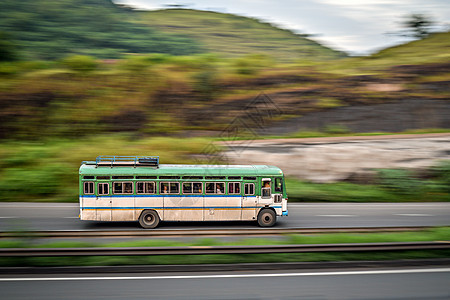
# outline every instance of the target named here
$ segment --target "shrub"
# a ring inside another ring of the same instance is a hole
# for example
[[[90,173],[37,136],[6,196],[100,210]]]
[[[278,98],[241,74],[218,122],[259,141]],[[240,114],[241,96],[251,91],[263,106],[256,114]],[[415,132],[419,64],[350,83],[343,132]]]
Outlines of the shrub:
[[[379,169],[378,172],[380,179],[382,187],[386,189],[390,190],[395,193],[407,195],[411,195],[416,194],[421,191],[422,182],[411,175],[409,171],[401,169]]]
[[[71,70],[80,73],[88,73],[93,71],[97,69],[98,65],[97,61],[92,57],[83,55],[75,55],[64,58],[61,62],[62,65]]]

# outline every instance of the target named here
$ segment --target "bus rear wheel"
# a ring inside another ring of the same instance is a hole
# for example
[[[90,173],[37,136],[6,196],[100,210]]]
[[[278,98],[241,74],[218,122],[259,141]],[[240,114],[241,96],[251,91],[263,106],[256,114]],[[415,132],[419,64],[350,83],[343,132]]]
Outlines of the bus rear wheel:
[[[271,209],[262,209],[258,215],[257,220],[259,226],[262,227],[271,227],[275,225],[276,221],[276,216],[275,212]]]
[[[139,224],[145,229],[151,229],[157,227],[160,221],[160,219],[157,212],[152,210],[144,210],[141,214],[139,218]]]

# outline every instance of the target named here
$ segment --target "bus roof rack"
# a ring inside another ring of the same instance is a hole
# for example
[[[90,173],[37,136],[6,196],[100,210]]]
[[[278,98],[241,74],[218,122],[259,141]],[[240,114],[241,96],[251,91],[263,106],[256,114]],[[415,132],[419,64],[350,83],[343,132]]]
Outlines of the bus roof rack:
[[[110,166],[111,168],[115,166],[132,166],[136,167],[141,166],[150,167],[154,167],[159,168],[159,156],[98,156],[95,161],[96,167],[101,166]]]

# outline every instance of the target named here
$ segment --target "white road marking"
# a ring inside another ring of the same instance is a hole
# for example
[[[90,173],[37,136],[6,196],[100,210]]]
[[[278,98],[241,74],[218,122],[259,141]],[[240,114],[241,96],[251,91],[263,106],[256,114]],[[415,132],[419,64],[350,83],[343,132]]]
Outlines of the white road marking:
[[[422,217],[426,216],[427,217],[433,216],[435,215],[427,214],[393,214],[397,216],[402,216],[417,217]]]
[[[315,215],[318,217],[355,217],[358,215],[341,215],[335,214],[337,215]]]
[[[223,278],[247,278],[270,277],[288,277],[311,276],[328,276],[351,275],[370,275],[393,274],[431,273],[441,273],[450,272],[450,268],[437,268],[433,269],[415,269],[393,270],[379,270],[357,271],[320,272],[298,273],[280,273],[258,274],[237,274],[207,275],[188,275],[166,276],[120,276],[116,277],[112,276],[98,277],[46,277],[38,278],[40,277],[32,278],[0,278],[0,282],[21,281],[69,281],[92,280],[143,280],[166,279],[200,279]]]
[[[0,219],[8,219],[17,218],[19,217],[11,216],[6,216],[4,217],[0,217]]]

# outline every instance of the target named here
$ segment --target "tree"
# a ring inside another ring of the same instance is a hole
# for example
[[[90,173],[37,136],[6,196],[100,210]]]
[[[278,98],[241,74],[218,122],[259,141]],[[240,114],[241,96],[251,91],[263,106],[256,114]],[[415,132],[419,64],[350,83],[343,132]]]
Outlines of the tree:
[[[13,61],[18,59],[17,45],[14,43],[10,35],[4,32],[0,31],[0,62],[3,61]]]
[[[422,14],[412,14],[407,16],[403,22],[402,21],[402,25],[406,30],[405,36],[417,38],[421,39],[429,35],[434,24],[434,23],[429,16]]]

